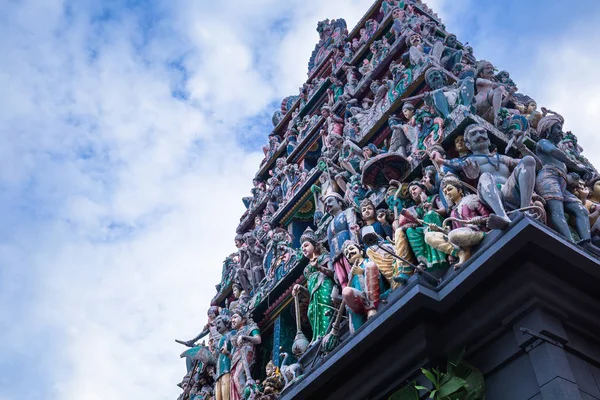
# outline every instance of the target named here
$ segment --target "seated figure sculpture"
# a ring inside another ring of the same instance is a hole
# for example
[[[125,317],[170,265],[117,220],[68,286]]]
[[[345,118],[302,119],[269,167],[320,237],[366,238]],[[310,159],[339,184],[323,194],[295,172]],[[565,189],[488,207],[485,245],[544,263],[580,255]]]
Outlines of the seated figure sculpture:
[[[483,126],[472,124],[465,128],[464,134],[465,146],[471,151],[470,155],[458,159],[444,160],[436,151],[432,155],[433,161],[437,163],[448,167],[455,171],[462,171],[465,176],[470,179],[479,179],[478,190],[480,198],[496,214],[489,217],[488,228],[503,228],[510,224],[510,220],[506,212],[505,205],[515,209],[529,207],[531,203],[534,188],[536,161],[532,156],[526,156],[521,159],[515,159],[505,155],[491,154],[489,149],[491,144],[486,130]],[[523,146],[522,142],[516,141],[519,148]]]
[[[343,300],[350,310],[350,329],[352,333],[357,329],[369,318],[373,317],[377,313],[377,309],[380,299],[380,279],[379,272],[375,263],[364,257],[361,249],[357,242],[348,239],[343,245],[343,250],[344,256],[352,266],[347,278],[348,285],[343,288],[342,295]]]
[[[477,195],[465,193],[465,188],[461,181],[455,175],[447,175],[442,180],[441,186],[445,197],[451,209],[450,217],[454,219],[452,222],[452,228],[447,235],[443,231],[431,230],[425,234],[425,242],[436,249],[459,259],[454,265],[455,270],[459,268],[471,257],[471,248],[479,244],[485,236],[487,228],[479,224],[471,223],[464,223],[456,220],[475,220],[479,217],[485,218],[489,216],[491,212],[482,202]]]
[[[472,105],[474,96],[474,81],[472,77],[468,76],[459,81],[456,85],[448,86],[446,75],[440,68],[431,68],[426,72],[425,79],[431,90],[426,97],[426,101],[432,104],[439,115],[446,121],[451,113],[458,105],[463,105],[469,107]]]

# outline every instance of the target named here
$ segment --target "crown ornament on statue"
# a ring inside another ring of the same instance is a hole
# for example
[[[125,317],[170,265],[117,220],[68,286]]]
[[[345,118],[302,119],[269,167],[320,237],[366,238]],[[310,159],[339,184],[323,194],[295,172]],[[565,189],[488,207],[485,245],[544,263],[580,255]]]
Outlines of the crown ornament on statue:
[[[317,242],[317,238],[315,233],[309,226],[304,232],[300,238],[300,243],[305,243],[303,242],[308,241]]]

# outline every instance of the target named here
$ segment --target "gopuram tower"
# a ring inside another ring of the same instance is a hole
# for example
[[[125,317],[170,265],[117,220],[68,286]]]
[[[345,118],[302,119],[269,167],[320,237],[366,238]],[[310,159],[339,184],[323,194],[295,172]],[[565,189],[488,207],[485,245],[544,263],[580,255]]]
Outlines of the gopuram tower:
[[[600,399],[600,221],[600,174],[583,155],[575,134],[563,132],[563,117],[517,89],[508,72],[496,70],[492,62],[477,59],[473,50],[448,31],[435,13],[419,0],[377,0],[350,32],[343,19],[319,21],[317,28],[320,38],[308,62],[308,78],[298,94],[285,98],[273,116],[264,159],[256,172],[251,195],[242,199],[247,208],[233,237],[238,251],[225,259],[218,291],[211,302],[205,327],[197,337],[183,341],[187,371],[181,383],[181,400],[263,399],[384,399],[495,400]]]

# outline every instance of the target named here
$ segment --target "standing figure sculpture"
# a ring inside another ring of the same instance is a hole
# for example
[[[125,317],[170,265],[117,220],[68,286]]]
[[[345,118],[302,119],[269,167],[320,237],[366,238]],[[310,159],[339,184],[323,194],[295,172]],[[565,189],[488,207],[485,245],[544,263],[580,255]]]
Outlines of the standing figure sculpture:
[[[336,310],[335,306],[333,305],[332,294],[335,288],[334,278],[334,272],[330,264],[330,259],[328,254],[323,252],[321,245],[317,241],[315,235],[312,229],[308,228],[300,238],[301,248],[303,255],[310,261],[304,270],[304,275],[307,281],[307,288],[301,285],[296,285],[293,289],[293,295],[297,296],[300,290],[306,291],[310,299],[308,309],[308,318],[311,325],[313,334],[311,344],[324,337],[327,333]]]
[[[475,98],[477,110],[477,114],[484,118],[489,122],[497,125],[498,121],[498,111],[508,103],[514,90],[514,87],[510,87],[496,80],[494,73],[494,67],[489,61],[481,60],[477,66],[477,76],[475,81],[477,92]]]
[[[331,260],[335,274],[339,283],[343,290],[348,284],[348,277],[351,267],[348,261],[344,256],[343,251],[343,246],[346,241],[352,239],[357,241],[356,234],[349,229],[356,224],[356,216],[352,208],[343,208],[345,204],[342,196],[334,192],[325,195],[324,201],[325,205],[325,211],[333,217],[328,227],[327,234]]]
[[[215,392],[216,400],[230,400],[231,370],[231,354],[233,347],[229,335],[229,331],[231,327],[231,318],[227,315],[220,315],[215,322],[215,324],[221,335],[217,348],[218,353],[215,380]]]
[[[527,155],[521,159],[515,159],[508,156],[490,153],[490,147],[491,143],[485,128],[481,125],[473,124],[465,127],[464,138],[466,147],[471,151],[470,155],[457,159],[445,160],[437,153],[433,153],[432,157],[435,162],[449,167],[455,171],[462,171],[468,179],[479,179],[478,188],[479,196],[486,205],[491,208],[494,214],[490,216],[488,226],[493,229],[498,228],[502,229],[510,224],[510,220],[506,212],[505,205],[514,209],[530,207],[535,181],[536,160],[531,156]],[[522,148],[522,142],[517,142],[517,147]]]
[[[251,321],[247,320],[244,314],[241,310],[236,310],[231,317],[232,330],[230,334],[230,339],[233,346],[233,352],[231,358],[231,375],[230,396],[231,400],[242,400],[244,391],[247,385],[254,383],[251,374],[251,370],[255,361],[255,346],[261,344],[262,340],[258,326]]]
[[[589,214],[587,210],[573,194],[567,190],[567,166],[575,171],[581,172],[587,179],[592,172],[583,165],[575,163],[561,150],[557,147],[563,137],[562,129],[564,120],[561,115],[547,114],[538,123],[538,132],[541,138],[536,147],[536,152],[543,165],[536,178],[536,191],[546,202],[549,220],[553,228],[566,238],[572,240],[570,229],[565,216],[565,212],[574,218],[575,229],[580,239],[580,244],[596,252],[596,247],[591,245]]]

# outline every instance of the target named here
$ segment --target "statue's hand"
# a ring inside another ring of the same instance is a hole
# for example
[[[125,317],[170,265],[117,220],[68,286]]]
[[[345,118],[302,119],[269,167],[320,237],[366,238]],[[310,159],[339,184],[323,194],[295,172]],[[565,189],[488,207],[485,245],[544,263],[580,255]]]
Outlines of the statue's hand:
[[[480,173],[480,169],[479,164],[472,160],[468,158],[464,161],[462,168],[464,174],[470,179],[476,179],[478,178]]]
[[[357,276],[362,275],[364,271],[361,267],[357,266],[353,266],[351,270],[352,274],[353,274]]]
[[[360,230],[360,226],[358,224],[354,224],[350,226],[350,229],[352,232],[357,234]]]

